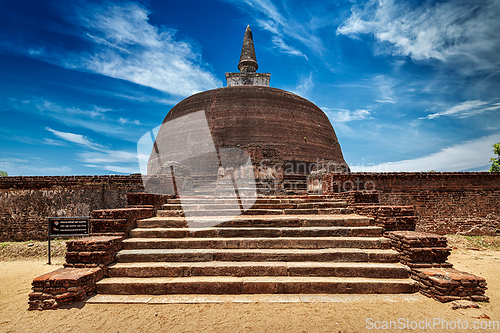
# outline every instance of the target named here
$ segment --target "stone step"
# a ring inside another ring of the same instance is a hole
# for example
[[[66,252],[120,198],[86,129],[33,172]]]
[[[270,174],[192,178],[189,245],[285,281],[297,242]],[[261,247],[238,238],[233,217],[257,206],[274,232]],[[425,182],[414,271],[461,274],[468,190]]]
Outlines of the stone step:
[[[304,196],[292,197],[288,196],[272,197],[273,196],[265,197],[246,197],[244,196],[240,199],[251,204],[280,204],[295,203],[297,204],[302,203],[325,202],[341,202],[343,200],[326,196]],[[236,197],[203,196],[194,196],[192,197],[183,197],[182,200],[178,198],[172,198],[167,200],[167,204],[179,204],[183,203],[202,204],[221,204],[238,202]]]
[[[193,183],[192,181],[193,186],[210,186],[213,188],[214,188],[217,182],[217,178],[213,178],[211,179],[197,180],[193,179]]]
[[[349,226],[355,227],[370,226],[370,218],[353,214],[343,214],[341,215],[303,215],[299,216],[287,215],[265,216],[250,216],[244,215],[225,217],[205,217],[197,219],[189,218],[190,226],[195,227],[210,227],[216,225],[219,227],[306,227]],[[142,228],[180,228],[187,227],[186,217],[154,217],[137,221],[137,227]]]
[[[205,181],[193,181],[193,187],[208,187],[215,188],[217,180],[215,179],[211,180]]]
[[[347,207],[347,203],[343,201],[334,201],[330,202],[318,201],[319,202],[297,203],[255,203],[252,207],[252,209],[306,209],[331,208],[343,208]],[[199,203],[171,204],[169,203],[162,205],[162,210],[215,210],[234,209],[239,208],[239,204],[237,200],[232,201],[228,201],[224,203]]]
[[[298,238],[305,237],[332,237],[336,238],[343,237],[347,238],[347,242],[351,237],[375,237],[382,236],[383,228],[379,227],[304,227],[300,228],[294,227],[268,228],[256,227],[248,228],[213,227],[209,228],[135,228],[130,231],[130,238],[124,242],[130,241],[136,238],[182,238],[186,237],[191,238],[238,237],[251,237],[264,238],[275,237],[275,238],[292,237]]]
[[[217,261],[305,261],[328,262],[334,261],[349,262],[399,262],[399,257],[398,252],[392,250],[372,249],[346,248],[330,248],[326,249],[151,249],[123,250],[117,253],[116,258],[116,262],[182,262]]]
[[[133,278],[127,277],[107,278],[97,282],[97,293],[102,294],[127,295],[139,294],[146,295],[187,294],[319,294],[380,294],[413,293],[417,291],[418,285],[416,281],[409,279],[385,279],[350,277],[270,277],[266,276],[260,277],[198,276],[194,277],[172,277]]]
[[[386,249],[390,247],[390,241],[382,237],[296,237],[292,238],[284,237],[274,238],[131,238],[124,241],[124,249],[131,249],[232,249],[316,249],[335,248]]]
[[[307,187],[307,180],[304,181],[300,180],[296,180],[290,179],[288,180],[284,180],[283,184],[285,189],[289,188],[296,189],[300,189],[306,187]]]
[[[312,262],[142,262],[140,263],[116,263],[108,267],[108,273],[110,277],[178,277],[201,276],[235,276],[239,277],[250,276],[310,276],[355,277],[386,278],[405,279],[410,277],[410,268],[399,263],[360,263],[328,262],[324,263]]]
[[[346,208],[328,208],[306,209],[255,209],[251,208],[242,212],[239,208],[235,209],[222,209],[206,210],[202,209],[198,210],[195,209],[191,210],[157,210],[157,217],[169,217],[182,216],[187,213],[190,216],[198,216],[202,217],[207,216],[227,216],[250,215],[312,215],[351,214],[353,213],[352,209]]]
[[[308,178],[305,174],[304,176],[298,175],[300,176],[284,176],[283,181],[285,184],[288,183],[307,183]]]
[[[238,207],[237,209],[201,210],[193,210],[187,211],[190,216],[236,216],[241,215],[241,211]],[[284,211],[275,209],[271,210],[263,209],[250,209],[244,212],[247,215],[284,215]],[[185,212],[182,210],[157,210],[157,217],[182,216]]]
[[[196,190],[198,189],[193,189],[193,192],[198,195],[201,195],[208,196],[214,193],[214,190],[208,190],[204,189]]]
[[[287,178],[283,179],[283,182],[285,186],[288,184],[297,185],[306,183],[307,185],[307,178],[289,177],[291,178]]]
[[[301,186],[299,185],[307,184],[308,180],[307,181],[307,177],[287,177],[283,179],[283,183],[285,187],[289,186],[296,187]]]

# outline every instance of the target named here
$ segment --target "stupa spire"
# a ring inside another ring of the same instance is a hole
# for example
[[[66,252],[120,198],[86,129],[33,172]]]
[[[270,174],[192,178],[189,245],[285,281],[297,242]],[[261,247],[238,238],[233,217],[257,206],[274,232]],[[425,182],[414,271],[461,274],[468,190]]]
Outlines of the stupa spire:
[[[252,32],[249,25],[247,26],[244,37],[243,45],[238,66],[240,73],[226,73],[227,87],[236,86],[265,86],[269,87],[269,84],[271,73],[256,73],[258,66],[256,58]]]
[[[256,58],[252,32],[249,25],[248,25],[245,32],[243,44],[239,62],[238,67],[241,73],[255,73],[258,68],[258,64]]]

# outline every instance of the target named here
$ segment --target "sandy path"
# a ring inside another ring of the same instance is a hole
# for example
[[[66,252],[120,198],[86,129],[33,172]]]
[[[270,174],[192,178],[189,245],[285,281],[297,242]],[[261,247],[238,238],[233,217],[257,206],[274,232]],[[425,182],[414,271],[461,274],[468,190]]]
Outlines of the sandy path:
[[[500,331],[500,329],[490,330],[471,330],[473,323],[479,320],[485,325],[494,321],[500,321],[500,252],[488,251],[454,250],[450,260],[457,269],[483,276],[487,279],[489,289],[486,294],[491,298],[491,302],[481,304],[481,309],[469,309],[451,310],[451,303],[443,304],[421,296],[411,300],[403,300],[381,301],[376,298],[369,298],[348,303],[292,303],[286,304],[264,303],[244,304],[240,303],[212,304],[129,305],[119,304],[110,305],[78,303],[75,307],[53,311],[27,311],[27,296],[30,290],[30,283],[34,277],[60,267],[45,265],[45,260],[0,262],[0,332],[355,332],[374,331],[397,332],[398,330],[367,329],[366,318],[372,318],[376,321],[396,321],[400,318],[411,321],[432,320],[438,318],[451,322],[467,321],[469,330],[442,330],[440,325],[428,331],[439,332]],[[400,332],[425,331],[419,329],[411,330],[405,329]]]

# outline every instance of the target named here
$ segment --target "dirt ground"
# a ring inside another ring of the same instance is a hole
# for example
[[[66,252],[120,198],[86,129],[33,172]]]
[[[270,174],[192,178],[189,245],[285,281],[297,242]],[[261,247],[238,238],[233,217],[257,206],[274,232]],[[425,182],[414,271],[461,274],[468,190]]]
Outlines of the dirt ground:
[[[47,266],[44,259],[0,261],[0,332],[368,332],[375,331],[398,332],[421,331],[440,332],[444,331],[457,332],[500,332],[500,328],[486,329],[474,329],[474,322],[478,327],[492,325],[500,320],[500,251],[488,249],[474,250],[470,247],[455,244],[450,260],[458,270],[462,270],[485,277],[488,283],[487,295],[492,299],[489,303],[480,303],[480,309],[461,309],[453,310],[450,303],[443,304],[422,296],[414,297],[409,300],[398,298],[383,300],[379,298],[353,298],[351,302],[319,303],[249,303],[199,304],[167,304],[161,305],[141,304],[90,304],[80,303],[66,309],[43,311],[27,311],[27,300],[33,278],[44,273],[57,269],[58,265]],[[376,328],[383,325],[385,321],[395,321],[404,330]],[[457,322],[460,328],[467,323],[468,329],[456,329]],[[52,262],[61,262],[60,258]],[[444,322],[448,322],[448,330]],[[415,326],[420,325],[423,329]]]

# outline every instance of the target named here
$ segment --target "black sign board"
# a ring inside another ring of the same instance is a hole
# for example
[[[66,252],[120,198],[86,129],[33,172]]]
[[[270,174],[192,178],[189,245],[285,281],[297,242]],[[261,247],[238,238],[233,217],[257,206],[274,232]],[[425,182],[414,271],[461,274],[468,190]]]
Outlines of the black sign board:
[[[89,235],[89,218],[85,217],[80,217],[78,218],[49,218],[49,232],[51,236],[79,235]]]
[[[88,236],[90,232],[90,222],[89,224],[90,217],[48,217],[48,264],[51,264],[51,247],[50,241],[51,237],[64,236]]]

